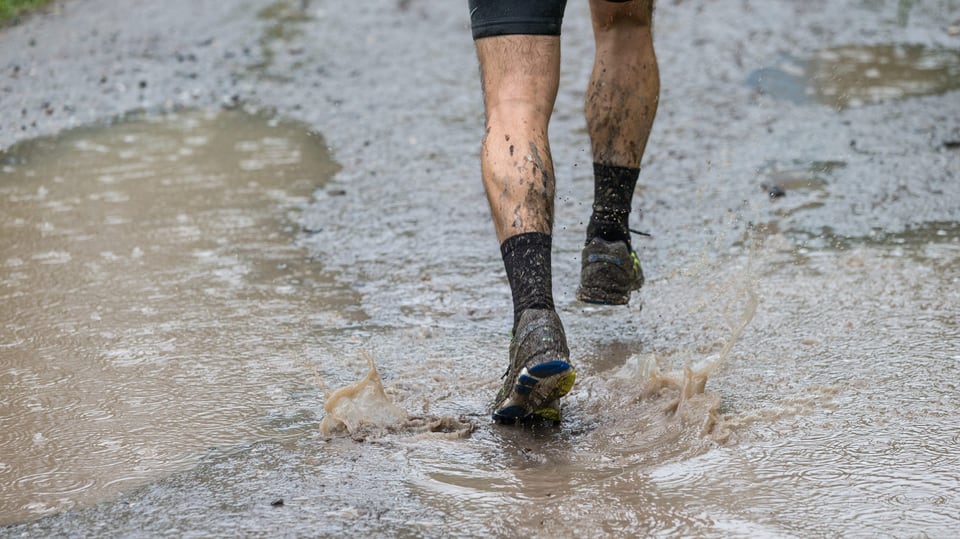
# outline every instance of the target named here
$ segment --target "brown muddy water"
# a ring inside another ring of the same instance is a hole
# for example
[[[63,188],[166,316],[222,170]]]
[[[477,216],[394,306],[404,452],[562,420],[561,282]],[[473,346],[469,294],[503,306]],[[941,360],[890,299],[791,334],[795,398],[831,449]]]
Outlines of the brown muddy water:
[[[778,65],[757,70],[750,75],[748,83],[765,93],[799,103],[814,101],[841,109],[918,96],[937,95],[960,89],[960,51],[950,48],[933,48],[921,45],[901,44],[881,44],[877,45],[845,45],[817,50],[808,60],[785,56]]]
[[[40,139],[19,144],[4,155],[0,181],[0,273],[2,325],[0,332],[0,485],[0,525],[70,508],[194,465],[203,454],[231,448],[240,443],[280,435],[286,414],[282,404],[288,393],[313,389],[296,374],[308,368],[303,354],[304,328],[314,323],[342,326],[358,318],[354,297],[293,245],[295,222],[289,218],[336,169],[321,138],[296,125],[238,112],[173,114],[160,117],[133,116],[107,128],[78,129],[56,139]],[[317,305],[336,306],[318,316]]]
[[[561,426],[506,427],[490,424],[486,411],[505,364],[507,339],[502,331],[503,278],[495,259],[424,260],[417,235],[398,235],[386,274],[334,273],[355,255],[339,244],[327,246],[329,261],[297,245],[323,225],[299,226],[298,210],[313,197],[335,205],[352,194],[326,182],[336,169],[321,138],[300,125],[237,111],[140,116],[17,145],[4,154],[0,184],[0,276],[3,320],[0,336],[0,525],[44,519],[0,532],[99,535],[682,536],[949,536],[960,527],[960,224],[940,221],[899,233],[849,237],[779,225],[790,216],[776,213],[742,237],[691,247],[686,257],[653,276],[630,309],[586,307],[557,292],[580,377],[566,401]],[[832,167],[822,164],[769,167],[767,178],[820,202]],[[579,251],[575,242],[562,242],[556,252],[558,289],[570,284]]]

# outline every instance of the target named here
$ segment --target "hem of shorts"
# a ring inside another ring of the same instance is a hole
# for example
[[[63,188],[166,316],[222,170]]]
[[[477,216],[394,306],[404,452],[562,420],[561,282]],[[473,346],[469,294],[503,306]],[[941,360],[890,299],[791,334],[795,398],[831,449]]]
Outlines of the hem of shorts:
[[[506,35],[554,35],[559,36],[561,33],[561,25],[552,19],[534,19],[520,20],[512,19],[510,20],[486,22],[478,25],[473,25],[472,30],[473,38],[476,39]]]

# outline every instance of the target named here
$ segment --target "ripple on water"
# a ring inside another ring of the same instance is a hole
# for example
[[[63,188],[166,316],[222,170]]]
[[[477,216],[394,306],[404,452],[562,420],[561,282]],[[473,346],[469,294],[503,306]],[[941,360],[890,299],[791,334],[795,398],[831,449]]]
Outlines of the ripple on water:
[[[15,488],[33,491],[35,496],[53,498],[82,492],[95,484],[95,480],[91,477],[87,478],[79,478],[72,472],[54,469],[35,474],[28,475],[17,478],[14,482]]]

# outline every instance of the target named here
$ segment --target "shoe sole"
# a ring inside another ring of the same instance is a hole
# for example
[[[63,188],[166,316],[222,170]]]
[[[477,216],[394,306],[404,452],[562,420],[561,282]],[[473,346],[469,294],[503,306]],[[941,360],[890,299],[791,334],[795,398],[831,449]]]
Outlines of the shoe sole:
[[[560,360],[554,360],[523,369],[519,375],[511,393],[500,408],[494,411],[493,419],[499,422],[513,422],[517,420],[537,417],[553,421],[560,421],[560,415],[558,399],[569,393],[575,383],[576,373],[568,362]]]
[[[614,292],[598,288],[580,286],[578,289],[576,295],[577,300],[587,303],[605,305],[625,305],[629,303],[630,297],[630,293]]]

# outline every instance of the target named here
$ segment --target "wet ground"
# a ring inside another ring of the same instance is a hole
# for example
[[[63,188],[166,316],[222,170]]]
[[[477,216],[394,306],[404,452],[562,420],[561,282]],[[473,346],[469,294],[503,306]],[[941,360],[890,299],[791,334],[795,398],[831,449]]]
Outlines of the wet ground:
[[[960,527],[960,326],[960,116],[957,2],[661,2],[655,32],[664,91],[635,201],[635,225],[654,237],[640,242],[647,284],[629,309],[586,308],[572,298],[592,184],[581,104],[592,53],[585,6],[571,1],[565,25],[562,84],[551,132],[558,182],[554,291],[580,376],[559,427],[507,428],[491,425],[485,413],[505,366],[510,303],[476,165],[482,115],[464,4],[380,1],[346,8],[325,2],[124,3],[73,1],[0,33],[0,313],[0,526],[0,535],[384,535],[945,536]],[[367,375],[366,353],[376,362],[390,407],[378,405],[374,383],[351,411],[395,426],[323,433],[320,422],[351,410],[323,411],[334,391]]]

